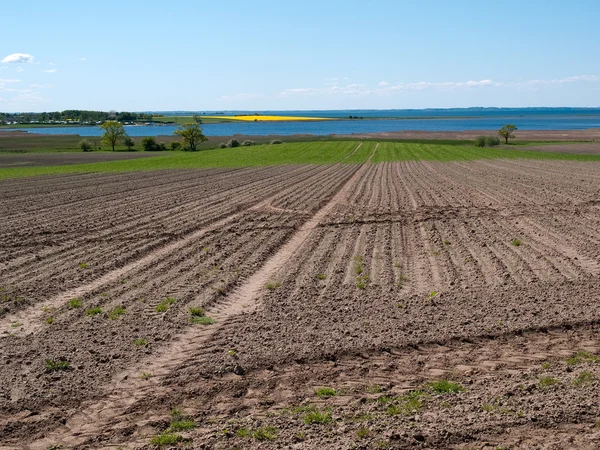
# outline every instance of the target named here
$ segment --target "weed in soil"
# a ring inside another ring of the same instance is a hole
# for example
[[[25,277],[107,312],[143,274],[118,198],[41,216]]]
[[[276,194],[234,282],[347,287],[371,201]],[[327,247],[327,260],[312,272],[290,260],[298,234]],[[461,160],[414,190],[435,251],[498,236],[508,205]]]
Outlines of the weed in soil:
[[[155,311],[158,312],[166,312],[172,304],[173,305],[177,300],[177,299],[173,297],[167,297],[167,298],[163,300],[155,307]]]
[[[111,310],[108,314],[109,319],[114,320],[118,319],[121,315],[123,315],[127,313],[126,309],[120,306],[117,306]]]
[[[54,372],[62,371],[66,371],[71,369],[70,363],[67,361],[62,360],[46,359],[45,364],[45,371],[49,373]]]
[[[571,357],[566,360],[566,364],[571,365],[575,365],[580,364],[586,362],[596,362],[600,361],[600,356],[598,356],[586,351],[579,351]]]
[[[427,383],[427,387],[437,394],[452,394],[459,393],[464,391],[464,387],[463,387],[457,383],[447,380],[441,380],[434,382]]]
[[[321,398],[325,398],[332,397],[337,395],[337,391],[333,388],[329,387],[323,387],[316,389],[316,391],[315,392],[317,396]]]
[[[102,314],[103,311],[101,307],[92,307],[86,311],[86,315],[91,316]]]
[[[80,308],[82,305],[82,299],[78,298],[73,298],[67,302],[67,308],[70,309]]]

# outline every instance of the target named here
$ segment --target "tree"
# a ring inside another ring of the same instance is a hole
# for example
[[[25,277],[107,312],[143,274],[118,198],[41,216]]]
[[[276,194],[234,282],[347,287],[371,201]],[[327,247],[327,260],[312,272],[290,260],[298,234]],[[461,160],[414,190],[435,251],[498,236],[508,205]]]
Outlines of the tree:
[[[180,136],[184,144],[185,144],[189,147],[190,151],[196,151],[197,145],[208,140],[202,132],[202,130],[198,124],[194,123],[195,124],[184,124],[179,127],[173,134]]]
[[[508,140],[509,138],[513,138],[515,137],[512,133],[517,130],[516,126],[511,124],[507,124],[498,130],[498,134],[501,136],[505,138],[505,139],[506,144],[508,144]]]
[[[126,136],[123,140],[124,145],[127,147],[128,151],[132,151],[132,150],[135,145],[135,141],[131,138],[132,137]]]
[[[161,151],[160,147],[156,141],[157,140],[153,137],[144,137],[141,142],[144,149],[144,151]]]
[[[79,144],[80,149],[84,152],[88,152],[92,151],[93,147],[92,143],[88,140],[86,139],[84,139],[80,141]]]
[[[113,151],[115,150],[115,146],[120,142],[124,140],[128,136],[122,124],[116,121],[105,121],[99,128],[105,131],[102,137],[102,142],[103,144],[111,146]]]

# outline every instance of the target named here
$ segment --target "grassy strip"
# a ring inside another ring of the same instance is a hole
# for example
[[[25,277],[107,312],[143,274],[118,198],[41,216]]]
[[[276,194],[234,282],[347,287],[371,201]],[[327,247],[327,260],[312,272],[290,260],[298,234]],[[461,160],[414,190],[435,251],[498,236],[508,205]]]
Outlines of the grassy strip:
[[[295,143],[276,145],[267,145],[209,150],[195,153],[175,152],[169,152],[162,156],[157,156],[150,158],[104,162],[86,164],[6,168],[0,169],[0,179],[18,178],[41,175],[98,172],[126,172],[171,169],[187,169],[229,167],[242,167],[293,164],[325,164],[338,162],[352,151],[359,143],[355,141],[333,141],[331,142],[317,142]],[[358,162],[361,157],[365,160],[364,151],[358,155],[353,155],[353,161]]]
[[[18,178],[41,175],[98,172],[126,172],[171,169],[187,169],[229,167],[245,167],[290,164],[325,164],[338,162],[351,153],[359,143],[356,141],[320,141],[310,142],[289,143],[278,145],[261,145],[246,147],[207,150],[196,153],[168,152],[163,155],[149,158],[82,164],[49,166],[0,168],[0,179]],[[584,155],[501,148],[480,148],[472,146],[423,143],[389,142],[381,142],[372,159],[372,163],[394,161],[424,160],[435,161],[468,161],[482,159],[495,159],[499,158],[520,159],[590,161],[600,161],[600,155]],[[364,141],[362,146],[353,154],[343,161],[346,163],[362,163],[367,159],[377,142],[371,141]]]
[[[481,159],[496,159],[500,158],[519,159],[560,160],[591,161],[600,161],[600,155],[587,155],[521,150],[515,150],[504,148],[481,148],[473,146],[436,144],[429,144],[397,142],[382,142],[378,148],[372,160],[373,163],[395,161],[425,160],[436,161],[467,161]]]

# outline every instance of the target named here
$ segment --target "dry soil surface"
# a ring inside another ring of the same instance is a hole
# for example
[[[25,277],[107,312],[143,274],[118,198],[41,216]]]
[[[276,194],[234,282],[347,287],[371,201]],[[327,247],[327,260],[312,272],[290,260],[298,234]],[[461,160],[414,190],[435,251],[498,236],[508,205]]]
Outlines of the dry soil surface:
[[[0,284],[3,288],[0,351],[0,448],[155,448],[155,436],[180,442],[163,446],[211,449],[249,448],[384,448],[527,449],[599,448],[600,405],[595,400],[600,392],[600,164],[562,161],[488,160],[450,163],[423,162],[155,172],[135,174],[46,177],[1,182]],[[192,317],[190,307],[202,308],[211,321]],[[47,361],[69,363],[62,371]]]

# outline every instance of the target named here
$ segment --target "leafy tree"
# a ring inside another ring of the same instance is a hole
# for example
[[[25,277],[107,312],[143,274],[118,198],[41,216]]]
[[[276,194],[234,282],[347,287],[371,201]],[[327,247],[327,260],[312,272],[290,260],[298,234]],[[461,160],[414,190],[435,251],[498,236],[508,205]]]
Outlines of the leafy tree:
[[[113,151],[115,150],[115,146],[120,142],[124,140],[128,136],[122,124],[116,121],[107,121],[100,125],[100,129],[104,130],[104,134],[102,137],[102,142],[103,144],[111,146]]]
[[[127,147],[128,151],[132,151],[132,150],[135,145],[135,141],[131,138],[132,137],[126,136],[123,140],[124,145]]]
[[[144,151],[160,151],[161,149],[159,145],[154,137],[144,137],[141,142],[144,149]]]
[[[228,141],[226,145],[229,148],[235,148],[240,146],[240,144],[238,140],[236,139],[232,139]]]
[[[184,124],[179,127],[173,134],[180,136],[184,144],[185,144],[189,147],[190,151],[196,151],[197,145],[208,140],[197,123],[191,124]]]
[[[498,134],[501,136],[505,138],[505,139],[506,144],[508,144],[508,140],[509,138],[513,138],[515,137],[512,133],[517,130],[516,126],[511,124],[507,124],[498,130]]]
[[[170,149],[171,151],[175,151],[180,150],[181,146],[181,143],[176,141],[174,141],[170,143]]]
[[[80,141],[79,144],[80,149],[84,152],[89,152],[93,150],[93,146],[91,142],[87,139],[84,139]]]

